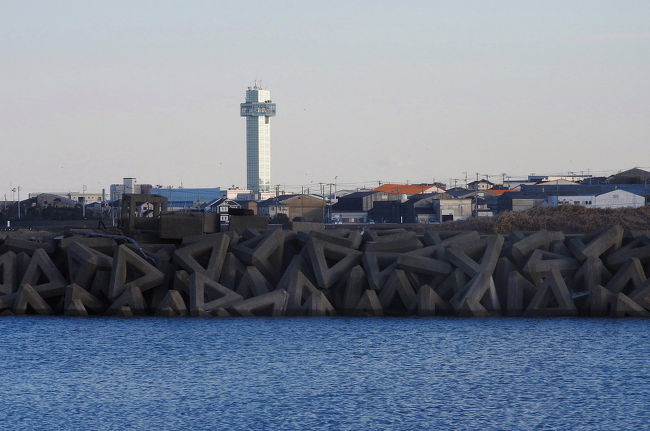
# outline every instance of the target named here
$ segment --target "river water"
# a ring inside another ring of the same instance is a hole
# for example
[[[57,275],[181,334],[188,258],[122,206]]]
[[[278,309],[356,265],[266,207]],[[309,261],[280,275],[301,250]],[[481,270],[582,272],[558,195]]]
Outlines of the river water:
[[[627,430],[650,429],[650,321],[630,319],[523,319],[395,318],[167,319],[145,318],[140,319],[0,317],[0,430],[390,430]]]

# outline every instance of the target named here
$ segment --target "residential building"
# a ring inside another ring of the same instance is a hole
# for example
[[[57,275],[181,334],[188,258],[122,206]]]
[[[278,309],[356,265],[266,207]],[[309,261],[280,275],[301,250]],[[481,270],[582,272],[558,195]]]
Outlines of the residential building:
[[[252,200],[237,200],[236,202],[239,204],[242,209],[246,209],[252,211],[254,216],[258,214],[258,201]]]
[[[400,202],[400,195],[387,193],[382,191],[377,191],[367,190],[350,193],[343,196],[338,196],[336,203],[332,205],[331,214],[332,221],[336,223],[365,223],[369,221],[368,213],[373,207],[376,202],[393,201]]]
[[[426,224],[439,223],[447,221],[460,220],[468,218],[472,215],[472,199],[458,199],[447,193],[434,193],[430,194],[411,196],[403,205],[403,221],[409,223],[422,223]]]
[[[434,214],[439,217],[439,222],[462,220],[469,218],[472,214],[472,199],[450,199],[444,198],[442,199],[433,200],[433,204]]]
[[[222,197],[205,204],[201,207],[203,211],[208,212],[214,212],[219,214],[220,222],[225,224],[229,223],[230,219],[229,212],[231,208],[238,209],[242,208],[241,204],[233,200],[226,197]]]
[[[248,87],[246,94],[245,103],[240,104],[240,115],[246,118],[247,173],[247,188],[256,193],[270,191],[271,179],[271,149],[270,118],[276,115],[276,104],[271,101],[270,91],[262,88],[256,84],[252,87]]]
[[[484,191],[492,188],[496,185],[495,184],[485,179],[481,179],[477,181],[473,181],[467,184],[467,188],[471,190],[473,190]]]
[[[379,191],[391,194],[411,196],[411,195],[431,193],[440,193],[446,191],[442,186],[435,184],[382,184],[382,185],[372,190],[375,191]]]
[[[339,196],[337,203],[333,205],[333,211],[349,211],[366,212],[373,208],[374,201],[399,201],[400,199],[399,195],[395,194],[391,194],[381,191],[374,191],[361,191],[348,194],[344,196]]]
[[[455,198],[465,198],[474,197],[477,195],[477,191],[459,187],[454,187],[456,188],[452,188],[445,191],[446,194],[450,195]],[[478,195],[482,195],[483,192],[479,192]]]
[[[298,219],[303,221],[322,222],[324,218],[324,208],[325,204],[322,198],[304,194],[286,194],[258,202],[257,208],[257,214],[273,217],[279,214],[284,214],[291,220]]]

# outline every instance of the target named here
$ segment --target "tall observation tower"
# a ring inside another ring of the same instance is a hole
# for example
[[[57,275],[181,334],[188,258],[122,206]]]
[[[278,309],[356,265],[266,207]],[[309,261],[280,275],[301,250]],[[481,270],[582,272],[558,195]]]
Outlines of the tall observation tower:
[[[241,116],[246,117],[247,170],[247,188],[256,193],[270,191],[271,179],[271,152],[270,117],[276,116],[276,104],[271,101],[270,91],[263,89],[256,84],[252,87],[247,87],[245,103],[240,104]]]

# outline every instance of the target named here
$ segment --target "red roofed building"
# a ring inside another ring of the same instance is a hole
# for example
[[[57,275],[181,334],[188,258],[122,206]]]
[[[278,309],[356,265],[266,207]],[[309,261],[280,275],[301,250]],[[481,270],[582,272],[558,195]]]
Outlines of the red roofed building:
[[[520,192],[519,190],[503,189],[489,189],[484,191],[486,192],[484,193],[488,193],[492,195],[499,196],[500,196],[506,193],[516,192]]]
[[[372,190],[375,191],[379,191],[391,194],[407,195],[408,196],[420,194],[431,193],[441,193],[446,190],[442,187],[437,185],[431,184],[384,184]]]

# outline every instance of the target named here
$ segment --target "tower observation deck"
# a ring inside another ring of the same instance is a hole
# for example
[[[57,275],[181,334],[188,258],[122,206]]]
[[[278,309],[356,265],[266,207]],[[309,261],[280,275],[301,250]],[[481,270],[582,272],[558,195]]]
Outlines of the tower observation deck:
[[[247,188],[256,193],[270,191],[271,183],[271,151],[270,118],[276,115],[276,104],[271,101],[270,91],[263,89],[257,85],[247,88],[245,102],[240,104],[240,115],[246,118],[247,173]]]

